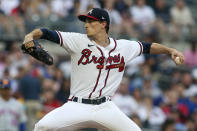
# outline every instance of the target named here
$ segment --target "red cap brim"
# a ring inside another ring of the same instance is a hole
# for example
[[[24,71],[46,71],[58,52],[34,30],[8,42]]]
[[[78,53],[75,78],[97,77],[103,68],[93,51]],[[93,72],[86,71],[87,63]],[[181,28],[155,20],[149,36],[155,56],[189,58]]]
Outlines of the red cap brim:
[[[88,15],[80,15],[79,14],[78,19],[84,22],[85,22],[87,17],[88,18],[98,21],[100,20],[92,16]]]

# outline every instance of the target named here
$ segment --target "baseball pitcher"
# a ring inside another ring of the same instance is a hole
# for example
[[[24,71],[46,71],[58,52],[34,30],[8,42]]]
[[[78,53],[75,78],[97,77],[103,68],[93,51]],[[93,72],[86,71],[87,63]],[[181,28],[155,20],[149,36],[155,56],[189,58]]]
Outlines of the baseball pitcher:
[[[66,50],[70,54],[72,67],[71,72],[71,85],[69,101],[59,108],[56,109],[49,113],[36,124],[34,131],[46,131],[50,130],[67,131],[73,131],[84,128],[96,128],[108,131],[141,131],[141,129],[130,119],[123,113],[118,108],[111,100],[121,81],[126,64],[130,61],[143,53],[158,54],[169,54],[174,62],[176,57],[180,58],[182,64],[184,60],[183,54],[175,49],[170,48],[156,43],[148,43],[126,40],[124,39],[116,40],[108,36],[108,32],[110,23],[110,19],[106,10],[98,8],[93,8],[87,14],[78,16],[79,20],[85,22],[85,26],[86,34],[68,32],[54,31],[43,28],[34,30],[25,36],[24,45],[37,39],[43,39],[51,41],[58,44]]]

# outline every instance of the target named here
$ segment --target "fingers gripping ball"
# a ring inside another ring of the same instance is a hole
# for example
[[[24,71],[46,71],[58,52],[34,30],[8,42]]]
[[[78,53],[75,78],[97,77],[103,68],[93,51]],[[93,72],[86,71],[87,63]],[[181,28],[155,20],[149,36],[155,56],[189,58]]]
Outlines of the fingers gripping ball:
[[[181,63],[180,57],[176,57],[175,59],[175,63],[178,65],[182,64],[182,61]]]
[[[53,63],[53,57],[44,50],[38,42],[39,41],[32,40],[34,41],[31,41],[21,45],[21,50],[22,48],[23,53],[29,54],[30,55],[36,59],[48,65],[52,65]]]

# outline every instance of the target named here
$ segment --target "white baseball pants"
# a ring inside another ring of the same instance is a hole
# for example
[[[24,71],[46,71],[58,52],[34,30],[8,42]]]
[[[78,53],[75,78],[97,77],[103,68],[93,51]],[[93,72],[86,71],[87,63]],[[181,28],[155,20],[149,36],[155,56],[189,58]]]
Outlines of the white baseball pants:
[[[82,103],[75,102],[69,101],[62,106],[52,111],[44,116],[35,126],[35,127],[34,131],[76,131],[80,129],[87,128],[95,128],[100,129],[106,131],[141,131],[141,129],[131,120],[123,113],[119,110],[117,106],[111,101],[108,101],[99,105],[84,104]]]

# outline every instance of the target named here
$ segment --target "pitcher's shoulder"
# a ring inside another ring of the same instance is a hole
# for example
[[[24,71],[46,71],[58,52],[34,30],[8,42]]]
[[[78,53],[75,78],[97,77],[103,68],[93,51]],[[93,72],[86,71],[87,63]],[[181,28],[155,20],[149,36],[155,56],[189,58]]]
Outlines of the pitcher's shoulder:
[[[66,35],[80,37],[81,35],[81,37],[86,35],[81,33],[75,32],[68,32],[56,31],[57,32],[62,34],[60,35]]]
[[[72,32],[71,32],[74,38],[75,37],[78,39],[89,40],[89,37],[88,39],[87,34],[78,33]]]
[[[121,39],[117,39],[119,40],[115,40],[117,41],[117,45],[120,46],[131,46],[136,43],[139,43],[137,41],[131,40]]]

